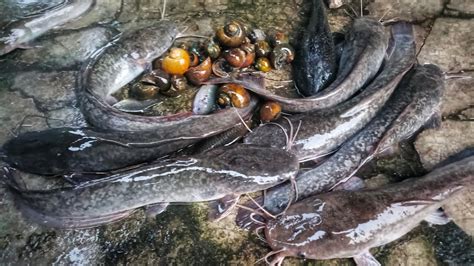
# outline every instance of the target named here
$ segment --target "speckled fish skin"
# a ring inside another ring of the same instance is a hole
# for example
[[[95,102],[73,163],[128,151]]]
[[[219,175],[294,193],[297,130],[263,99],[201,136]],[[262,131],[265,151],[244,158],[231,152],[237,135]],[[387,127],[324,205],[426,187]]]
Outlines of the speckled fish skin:
[[[379,70],[385,56],[388,45],[388,37],[382,25],[376,20],[369,18],[358,18],[354,22],[352,27],[348,34],[344,44],[344,49],[340,61],[340,67],[336,79],[326,88],[315,95],[304,98],[289,98],[275,94],[266,89],[264,83],[264,79],[260,76],[250,75],[246,72],[235,77],[212,79],[202,84],[237,83],[241,84],[249,90],[263,97],[280,103],[283,111],[295,113],[319,110],[333,107],[347,100],[352,96],[376,75]]]
[[[393,35],[394,49],[393,53],[380,74],[358,95],[352,99],[338,106],[327,110],[310,112],[287,117],[293,126],[295,131],[301,120],[301,126],[292,145],[290,151],[296,155],[301,162],[321,157],[332,152],[343,143],[372,120],[372,119],[383,106],[404,75],[413,65],[416,59],[414,38],[411,24],[400,23],[394,26],[396,31]],[[264,124],[245,136],[244,142],[264,146],[278,147],[282,148],[286,146],[286,137],[282,129],[273,124]],[[281,118],[276,122],[290,132],[290,126],[287,120]],[[397,29],[403,27],[402,32]],[[404,116],[402,120],[408,119]]]
[[[196,148],[194,150],[194,154],[203,153],[218,147],[231,145],[242,138],[245,134],[249,132],[248,129],[251,125],[251,121],[247,121],[245,125],[242,123],[224,132],[217,135],[204,140],[196,144]]]
[[[0,56],[8,53],[16,49],[26,45],[33,40],[50,30],[80,16],[82,14],[86,12],[92,6],[95,1],[93,0],[71,0],[45,11],[41,14],[27,19],[23,19],[17,22],[10,24],[3,32],[4,34],[0,35]]]
[[[445,85],[444,79],[444,75],[439,67],[435,65],[425,65],[424,68],[419,69],[419,71],[424,71],[426,76],[425,87],[434,88],[430,91],[422,91],[421,93],[431,94],[431,97],[421,97],[426,101],[416,101],[410,104],[396,120],[393,124],[391,128],[387,131],[377,147],[376,153],[380,153],[397,144],[401,140],[409,139],[412,136],[432,118],[438,116],[440,111],[441,99],[442,99]]]
[[[382,110],[367,126],[345,143],[341,147],[336,153],[317,167],[301,174],[296,178],[299,200],[315,194],[327,191],[340,182],[343,182],[353,175],[363,164],[371,159],[374,155],[375,149],[385,133],[410,104],[416,101],[425,102],[432,97],[439,97],[438,93],[430,93],[435,89],[440,89],[440,87],[431,88],[424,85],[432,78],[431,71],[439,71],[430,66],[419,66],[408,73],[394,92]],[[271,189],[266,193],[265,200],[265,207],[273,212],[278,213],[285,208],[292,196],[291,184],[284,184],[284,185]]]
[[[43,175],[62,175],[71,173],[94,172],[101,172],[113,170],[158,158],[183,148],[204,138],[213,136],[225,131],[237,124],[241,123],[236,113],[245,118],[249,117],[257,103],[256,99],[252,98],[251,103],[245,108],[235,109],[230,117],[226,109],[211,115],[201,116],[208,118],[201,124],[194,127],[184,127],[183,131],[179,130],[173,131],[101,132],[88,128],[59,128],[21,134],[5,143],[2,148],[3,160],[14,167],[27,172]]]
[[[296,49],[295,60],[292,64],[295,82],[300,93],[306,96],[312,96],[329,85],[334,79],[337,72],[337,65],[335,51],[335,47],[328,23],[325,7],[322,0],[313,0],[310,18],[302,37],[302,39],[298,41],[299,49]]]
[[[381,246],[396,240],[410,231],[431,214],[435,212],[449,197],[462,192],[470,184],[474,181],[474,155],[464,159],[437,169],[423,177],[410,180],[379,189],[355,191],[336,191],[310,197],[292,205],[283,215],[274,220],[269,220],[266,226],[265,233],[267,241],[273,250],[284,250],[279,254],[280,258],[287,256],[301,257],[315,259],[352,258],[368,252],[370,248]]]
[[[37,222],[48,226],[68,228],[79,228],[83,226],[98,226],[103,217],[108,217],[126,212],[150,204],[174,202],[179,203],[209,201],[218,199],[230,194],[237,195],[263,190],[285,181],[295,176],[299,168],[297,158],[281,149],[265,148],[249,145],[238,145],[231,147],[218,149],[198,156],[165,160],[130,170],[118,173],[98,180],[85,183],[73,188],[58,189],[45,191],[26,191],[13,188],[18,205],[25,215]],[[100,221],[94,225],[93,220]]]

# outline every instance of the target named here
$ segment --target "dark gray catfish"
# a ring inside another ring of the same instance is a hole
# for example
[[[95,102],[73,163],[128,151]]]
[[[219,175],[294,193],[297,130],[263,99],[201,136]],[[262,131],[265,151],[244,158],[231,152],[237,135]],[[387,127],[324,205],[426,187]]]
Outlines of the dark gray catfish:
[[[416,60],[414,39],[412,25],[400,21],[392,27],[392,31],[394,50],[391,56],[385,65],[381,73],[365,88],[363,92],[346,102],[330,109],[299,114],[280,119],[274,123],[265,124],[255,129],[245,137],[244,142],[264,146],[280,147],[291,146],[287,148],[299,158],[300,162],[311,160],[328,154],[332,152],[349,138],[371,121],[376,114],[383,106],[404,75],[412,66]],[[290,140],[286,137],[291,131],[292,126],[294,136],[289,136]],[[300,122],[302,126],[295,132]]]
[[[310,197],[294,204],[280,217],[268,221],[265,230],[266,240],[273,250],[277,251],[271,265],[279,264],[287,256],[321,260],[339,258],[353,258],[358,265],[381,265],[369,252],[369,249],[387,244],[403,236],[417,226],[424,220],[434,224],[443,224],[449,221],[437,210],[452,196],[461,193],[474,182],[474,155],[469,157],[436,169],[422,178],[415,178],[379,189],[355,191],[336,191]]]
[[[8,53],[18,48],[26,48],[31,41],[56,27],[76,18],[85,13],[94,4],[95,0],[69,0],[64,3],[50,9],[46,10],[41,13],[34,16],[17,21],[10,24],[4,29],[3,28],[0,34],[0,56]]]
[[[433,90],[441,90],[445,87],[441,86],[427,87],[426,85],[428,80],[432,80],[433,76],[442,75],[438,68],[431,65],[419,66],[407,74],[390,98],[382,110],[367,126],[345,143],[341,147],[335,154],[314,169],[299,174],[296,180],[296,184],[298,192],[298,198],[302,199],[315,194],[330,190],[336,185],[345,181],[353,175],[357,170],[374,156],[375,149],[387,130],[392,126],[394,121],[399,117],[410,104],[416,101],[426,102],[430,97],[439,97],[440,93],[434,93]],[[269,190],[266,194],[264,200],[265,207],[272,212],[277,213],[281,212],[288,205],[294,194],[291,184],[287,183]],[[247,213],[241,210],[238,219],[239,224],[243,226],[247,226],[248,220]]]
[[[358,18],[354,22],[346,38],[340,61],[340,68],[336,78],[327,88],[313,96],[304,98],[289,98],[275,94],[265,88],[264,80],[261,76],[251,75],[244,73],[234,77],[213,79],[203,83],[208,84],[227,83],[229,82],[241,84],[251,91],[265,98],[279,102],[282,106],[282,110],[289,112],[305,112],[333,107],[348,99],[353,95],[375,76],[379,70],[385,56],[388,44],[388,36],[385,32],[384,27],[376,20],[369,18]]]
[[[165,160],[130,170],[124,171],[96,181],[85,183],[73,188],[65,188],[43,191],[34,191],[22,190],[12,184],[12,187],[19,209],[29,218],[36,222],[47,226],[65,228],[78,228],[91,227],[111,222],[126,216],[132,211],[140,207],[152,204],[180,203],[210,201],[218,199],[228,195],[238,195],[270,188],[295,176],[299,167],[296,157],[280,149],[258,147],[250,145],[240,145],[232,147],[217,149],[211,152],[196,156]]]
[[[329,85],[335,78],[337,71],[337,66],[335,50],[335,45],[330,31],[325,8],[322,0],[313,0],[309,22],[305,29],[302,37],[298,42],[298,49],[296,49],[295,58],[293,65],[294,80],[300,93],[306,96],[312,96]]]
[[[152,160],[169,154],[207,137],[213,136],[225,131],[240,123],[239,117],[249,118],[258,101],[253,97],[248,107],[239,109],[231,108],[232,112],[228,114],[228,110],[222,110],[210,115],[204,115],[201,124],[187,127],[183,126],[182,130],[170,131],[144,131],[112,132],[101,132],[88,128],[59,128],[21,134],[5,143],[1,151],[3,160],[12,166],[24,171],[42,175],[62,175],[71,173],[98,172],[108,171]]]

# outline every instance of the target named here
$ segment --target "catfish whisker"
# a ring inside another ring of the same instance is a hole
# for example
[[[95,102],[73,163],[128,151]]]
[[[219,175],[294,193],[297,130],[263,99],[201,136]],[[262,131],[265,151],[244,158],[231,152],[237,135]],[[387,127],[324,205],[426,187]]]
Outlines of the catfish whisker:
[[[264,217],[266,216],[272,218],[272,219],[276,219],[276,216],[267,211],[267,210],[252,198],[250,195],[246,194],[245,194],[261,211],[265,214]]]

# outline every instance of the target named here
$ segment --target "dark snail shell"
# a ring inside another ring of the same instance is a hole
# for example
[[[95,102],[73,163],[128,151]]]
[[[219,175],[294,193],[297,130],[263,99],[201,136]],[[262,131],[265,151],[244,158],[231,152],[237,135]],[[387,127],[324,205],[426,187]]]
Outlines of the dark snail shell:
[[[160,89],[167,90],[170,86],[170,75],[164,71],[160,69],[155,69],[151,71],[151,72],[144,75],[142,77],[140,80],[141,83],[154,85],[160,88]]]
[[[209,78],[212,73],[212,63],[210,57],[209,57],[200,64],[194,67],[189,68],[185,75],[189,82],[190,82],[195,85],[197,85],[201,84],[201,82],[205,81]]]
[[[229,73],[233,71],[233,67],[223,58],[221,58],[217,60],[212,64],[212,71],[216,76],[221,77],[229,77]]]
[[[145,100],[155,98],[158,94],[160,90],[160,88],[154,85],[141,83],[136,83],[131,87],[130,92],[131,97],[132,97],[138,100]]]
[[[280,44],[275,47],[272,52],[270,56],[270,60],[272,64],[275,69],[281,69],[285,64],[289,64],[293,61],[295,56],[295,52],[293,48],[287,43],[283,43],[285,44]]]
[[[224,26],[224,27],[217,30],[216,35],[220,43],[228,47],[236,47],[240,46],[243,42],[245,38],[245,32],[241,24],[235,21],[231,21],[231,22]]]
[[[265,72],[269,72],[271,69],[271,64],[268,58],[264,57],[261,57],[257,59],[255,63],[255,68],[260,71]]]
[[[206,47],[206,52],[210,58],[214,60],[216,59],[220,56],[221,52],[221,49],[219,45],[212,41],[209,41]]]
[[[265,122],[273,121],[277,119],[278,119],[281,114],[281,106],[279,103],[271,101],[267,101],[269,102],[266,102],[261,106],[259,114],[260,114],[260,119]]]
[[[271,52],[271,48],[269,44],[269,43],[264,40],[260,40],[256,42],[255,47],[257,57],[265,57],[269,56]]]
[[[250,102],[250,96],[249,94],[242,85],[232,83],[228,83],[230,84],[225,84],[221,86],[218,90],[217,101],[218,104],[223,107],[230,106],[234,107],[241,108],[248,106]]]
[[[181,92],[185,90],[187,86],[187,81],[185,77],[180,75],[172,75],[170,81],[171,81],[171,85],[169,89],[167,90],[160,90],[160,94],[161,92],[162,94],[170,97],[175,97],[182,93]]]

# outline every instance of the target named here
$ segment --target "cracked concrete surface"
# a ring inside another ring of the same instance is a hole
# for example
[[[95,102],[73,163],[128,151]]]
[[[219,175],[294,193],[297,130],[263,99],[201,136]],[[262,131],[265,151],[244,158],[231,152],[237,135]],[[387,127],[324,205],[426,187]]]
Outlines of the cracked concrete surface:
[[[16,210],[10,194],[0,185],[0,263],[21,264],[33,261],[43,264],[171,264],[184,264],[192,260],[197,264],[252,264],[269,250],[252,234],[238,229],[233,223],[233,215],[218,223],[207,222],[205,205],[175,206],[154,219],[148,217],[141,211],[121,222],[95,229],[68,231],[58,231],[40,228],[24,219]],[[161,18],[162,1],[99,0],[89,13],[38,39],[36,49],[18,50],[0,60],[0,69],[3,74],[0,82],[0,144],[16,133],[31,130],[39,130],[51,127],[86,125],[83,116],[75,106],[75,76],[82,62],[96,49],[112,39],[116,33],[141,27]],[[388,11],[384,19],[403,18],[415,22],[420,63],[432,62],[438,64],[447,72],[469,71],[462,75],[472,76],[474,69],[474,22],[474,2],[467,0],[392,1],[384,0],[363,1],[365,15],[380,18]],[[297,0],[293,1],[182,0],[168,2],[167,17],[181,21],[187,17],[192,32],[209,34],[226,20],[237,17],[265,28],[275,27],[289,32],[293,41],[297,41],[297,27],[307,13],[307,1]],[[442,113],[444,120],[440,128],[426,130],[417,137],[415,147],[424,166],[428,169],[451,153],[473,145],[472,113],[474,104],[474,84],[472,79],[449,79],[443,101]],[[380,249],[376,256],[389,265],[406,265],[427,262],[434,264],[440,262],[474,262],[473,253],[466,252],[456,257],[442,251],[459,248],[453,238],[464,239],[465,235],[457,226],[449,225],[428,230],[419,230],[396,243]],[[471,228],[473,212],[466,212],[465,208],[473,209],[472,199],[460,198],[447,205],[447,211],[462,228]],[[33,9],[47,6],[44,1],[34,0],[24,9],[13,6],[16,1],[5,1],[0,4],[0,17],[12,19],[31,13]],[[343,31],[352,20],[343,10],[347,5],[331,11],[329,19],[333,31]],[[369,186],[374,187],[391,181],[390,176],[378,175]],[[335,260],[315,263],[327,265],[352,264],[350,260]],[[58,182],[52,178],[32,178],[37,183]],[[360,1],[343,1],[357,11]],[[301,260],[291,259],[285,261],[285,265],[301,265]],[[436,239],[436,243],[426,239]]]

